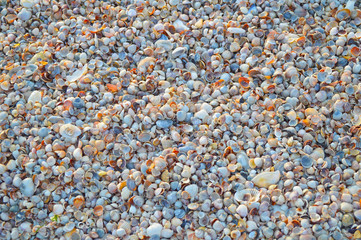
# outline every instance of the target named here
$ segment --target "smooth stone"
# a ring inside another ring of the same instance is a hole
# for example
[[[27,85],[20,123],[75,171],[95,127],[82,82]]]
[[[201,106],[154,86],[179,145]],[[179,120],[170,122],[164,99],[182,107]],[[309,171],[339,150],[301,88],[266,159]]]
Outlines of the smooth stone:
[[[20,190],[23,195],[27,197],[32,197],[35,192],[35,186],[33,182],[32,178],[27,178],[25,179],[24,179],[20,185]]]
[[[173,125],[173,121],[171,120],[158,120],[156,123],[157,127],[162,128],[168,128]]]
[[[252,180],[256,186],[261,187],[267,188],[271,185],[277,184],[280,179],[281,176],[280,171],[276,171],[274,172],[264,172],[260,173],[253,178]]]
[[[160,224],[158,223],[154,223],[150,225],[147,229],[147,235],[150,237],[156,236],[160,236],[163,228],[164,227]]]
[[[79,109],[84,107],[85,105],[85,104],[84,100],[78,97],[73,100],[73,105],[74,107]]]
[[[198,186],[194,184],[186,186],[184,190],[190,194],[191,198],[196,197],[198,193]]]

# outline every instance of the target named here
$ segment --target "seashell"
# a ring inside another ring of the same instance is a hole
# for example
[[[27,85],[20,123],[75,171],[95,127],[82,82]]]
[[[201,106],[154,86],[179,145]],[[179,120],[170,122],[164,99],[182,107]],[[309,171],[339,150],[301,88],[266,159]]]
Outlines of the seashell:
[[[102,216],[103,214],[103,206],[99,205],[95,206],[93,211],[94,213],[94,215],[98,216]]]
[[[240,77],[238,80],[239,84],[244,88],[249,88],[249,84],[250,80],[249,79],[244,77]]]
[[[23,7],[27,8],[31,8],[35,5],[37,1],[33,0],[21,0],[20,3]]]
[[[281,176],[280,171],[277,171],[273,172],[263,172],[255,176],[252,180],[256,186],[261,187],[267,188],[271,185],[277,184],[280,179]]]
[[[140,196],[135,196],[133,200],[133,202],[136,206],[140,207],[143,206],[144,202],[144,199]]]
[[[313,159],[308,156],[304,156],[299,160],[301,161],[301,165],[305,168],[309,168],[311,167],[313,163]]]
[[[156,59],[152,57],[147,57],[143,59],[139,62],[139,63],[137,67],[139,71],[143,73],[147,72],[148,68],[151,67],[155,65]]]
[[[335,16],[338,21],[342,21],[350,17],[351,13],[352,12],[348,9],[342,9],[336,12],[336,16]]]
[[[85,200],[83,196],[79,195],[78,196],[74,198],[73,203],[74,207],[78,208],[79,209],[85,202]]]
[[[150,141],[151,137],[151,134],[146,132],[142,132],[141,134],[137,135],[137,139],[141,142],[146,142]]]
[[[234,196],[235,200],[239,202],[247,202],[251,203],[252,202],[256,202],[259,200],[260,196],[260,191],[259,191],[255,189],[246,189],[238,191],[237,191]]]
[[[190,203],[190,205],[189,203],[187,207],[191,210],[197,210],[199,208],[199,204],[197,203]]]
[[[1,82],[0,86],[2,90],[6,91],[10,89],[10,83],[7,81],[3,81],[5,82]]]
[[[40,91],[33,91],[30,95],[28,99],[28,103],[32,102],[33,104],[37,102],[41,103],[42,97],[42,95]]]
[[[176,19],[178,20],[174,21],[173,25],[175,29],[176,32],[180,33],[184,31],[189,30],[189,29],[180,19]]]
[[[8,14],[5,18],[8,23],[11,24],[15,21],[16,18],[17,20],[17,15],[13,14]]]
[[[88,68],[87,64],[85,64],[82,69],[79,69],[75,71],[72,75],[67,77],[67,80],[70,82],[74,82],[78,80],[87,72]]]
[[[71,124],[65,124],[60,127],[60,131],[59,131],[62,136],[66,138],[74,139],[78,137],[81,133],[81,130],[77,127]]]
[[[360,55],[361,51],[361,49],[358,47],[353,47],[350,51],[352,55],[356,57]]]

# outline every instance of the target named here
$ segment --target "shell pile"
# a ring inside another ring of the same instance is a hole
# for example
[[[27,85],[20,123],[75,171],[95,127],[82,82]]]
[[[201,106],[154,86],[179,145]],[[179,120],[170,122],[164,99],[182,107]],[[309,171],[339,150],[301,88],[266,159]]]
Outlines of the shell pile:
[[[203,239],[207,240],[254,239],[361,239],[361,172],[360,168],[361,104],[361,19],[360,0],[126,0],[0,0],[0,239],[153,239]]]

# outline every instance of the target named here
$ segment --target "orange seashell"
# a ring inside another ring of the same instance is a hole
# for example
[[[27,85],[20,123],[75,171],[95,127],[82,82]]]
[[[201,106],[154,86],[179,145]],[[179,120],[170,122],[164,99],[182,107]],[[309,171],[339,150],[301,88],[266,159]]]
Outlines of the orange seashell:
[[[107,87],[111,92],[117,92],[118,90],[117,86],[112,84],[109,84],[108,82]]]
[[[153,5],[150,11],[148,7],[148,11],[150,16],[154,14],[155,10],[155,8]]]
[[[238,81],[243,88],[249,88],[249,82],[250,82],[248,78],[242,77],[241,76],[238,80]]]
[[[351,54],[354,56],[359,56],[361,52],[361,49],[358,47],[353,47],[351,50]]]
[[[74,208],[75,207],[79,209],[83,204],[84,204],[85,200],[83,196],[80,195],[76,197],[73,201]]]
[[[297,43],[299,46],[303,46],[305,43],[306,39],[303,35],[303,37],[301,37],[297,39]]]
[[[257,69],[251,69],[248,73],[248,74],[250,77],[254,77],[262,73]]]
[[[98,216],[102,216],[103,214],[103,206],[99,205],[95,207],[93,211],[94,211],[94,215]]]
[[[73,105],[71,100],[65,100],[63,105],[65,110],[69,110],[69,109],[73,108]]]
[[[121,190],[126,186],[126,181],[122,181],[118,186],[118,189]]]

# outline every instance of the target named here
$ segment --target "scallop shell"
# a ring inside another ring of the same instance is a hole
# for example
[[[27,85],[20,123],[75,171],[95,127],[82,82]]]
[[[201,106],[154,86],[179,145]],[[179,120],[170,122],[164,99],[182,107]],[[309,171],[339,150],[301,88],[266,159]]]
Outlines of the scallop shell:
[[[260,191],[259,191],[255,189],[245,189],[243,190],[237,191],[234,196],[235,200],[239,202],[256,202],[259,200],[260,196]]]
[[[65,124],[60,127],[60,133],[63,137],[68,138],[76,138],[81,134],[81,130],[77,127],[71,124]]]

